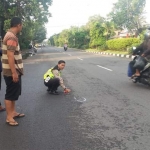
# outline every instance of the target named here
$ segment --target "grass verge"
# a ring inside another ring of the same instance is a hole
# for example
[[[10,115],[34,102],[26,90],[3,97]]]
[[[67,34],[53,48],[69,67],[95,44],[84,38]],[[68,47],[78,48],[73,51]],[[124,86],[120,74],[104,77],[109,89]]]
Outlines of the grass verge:
[[[87,51],[91,51],[100,52],[111,53],[115,54],[128,55],[128,52],[126,51],[120,51],[108,50],[104,50],[106,51],[102,50],[90,49],[85,50]]]

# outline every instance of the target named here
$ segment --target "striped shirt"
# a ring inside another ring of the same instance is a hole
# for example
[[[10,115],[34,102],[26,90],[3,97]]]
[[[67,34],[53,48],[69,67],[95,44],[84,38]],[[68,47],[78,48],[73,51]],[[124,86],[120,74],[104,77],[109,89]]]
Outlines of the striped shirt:
[[[20,47],[18,41],[18,39],[14,33],[10,31],[8,31],[5,36],[3,40],[2,53],[3,51],[2,58],[2,63],[3,71],[3,75],[8,76],[12,76],[12,72],[10,68],[8,60],[7,51],[11,51],[14,52],[14,57],[15,67],[18,74],[19,75],[23,75],[23,69],[22,56],[20,51]]]

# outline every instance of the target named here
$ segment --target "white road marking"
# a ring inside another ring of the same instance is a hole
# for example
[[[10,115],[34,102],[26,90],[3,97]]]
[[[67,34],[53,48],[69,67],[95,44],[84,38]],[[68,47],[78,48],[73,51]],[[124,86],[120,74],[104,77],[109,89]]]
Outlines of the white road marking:
[[[78,57],[77,56],[78,59],[83,61],[83,59],[82,59]]]
[[[69,54],[67,55],[71,56],[73,55]]]
[[[96,66],[106,70],[111,71],[112,71],[112,70],[102,66],[98,65]]]
[[[78,96],[78,98],[74,96],[74,99],[79,102],[86,102],[86,98],[82,97],[79,98]]]

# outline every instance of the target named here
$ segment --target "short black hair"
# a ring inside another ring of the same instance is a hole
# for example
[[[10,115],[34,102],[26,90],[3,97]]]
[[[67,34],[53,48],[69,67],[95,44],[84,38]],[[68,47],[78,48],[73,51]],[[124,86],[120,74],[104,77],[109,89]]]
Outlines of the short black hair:
[[[10,25],[10,27],[15,27],[20,24],[22,24],[22,22],[21,18],[17,17],[13,17],[11,20]]]
[[[64,60],[60,60],[58,63],[58,64],[65,63],[65,61]]]

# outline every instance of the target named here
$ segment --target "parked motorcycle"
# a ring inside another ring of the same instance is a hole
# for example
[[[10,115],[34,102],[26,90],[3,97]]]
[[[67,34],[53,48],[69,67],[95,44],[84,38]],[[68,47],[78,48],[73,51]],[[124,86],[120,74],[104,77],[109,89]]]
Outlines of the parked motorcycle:
[[[37,48],[34,46],[30,44],[28,50],[28,52],[26,52],[30,55],[28,56],[32,56],[36,54],[37,52]]]
[[[37,53],[37,48],[35,46],[33,47],[34,53]]]

